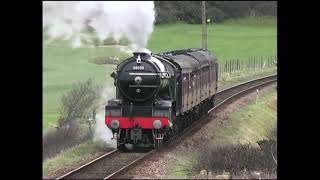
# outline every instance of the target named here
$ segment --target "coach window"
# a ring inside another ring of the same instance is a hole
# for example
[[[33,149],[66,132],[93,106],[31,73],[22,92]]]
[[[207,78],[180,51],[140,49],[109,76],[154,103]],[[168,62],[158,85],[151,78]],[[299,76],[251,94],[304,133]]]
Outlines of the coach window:
[[[190,77],[191,82],[191,84],[190,82],[192,89],[194,87],[195,75],[194,73],[191,73],[191,79]]]
[[[183,79],[183,83],[184,95],[187,91],[187,87],[186,89],[187,86],[187,82],[186,84],[187,79],[186,75],[184,75]]]

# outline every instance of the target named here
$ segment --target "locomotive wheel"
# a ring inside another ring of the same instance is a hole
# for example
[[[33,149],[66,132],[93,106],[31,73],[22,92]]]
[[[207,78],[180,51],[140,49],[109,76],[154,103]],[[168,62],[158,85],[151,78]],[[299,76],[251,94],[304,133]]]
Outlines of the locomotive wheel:
[[[119,138],[117,141],[117,149],[119,149],[119,150],[124,152],[124,151],[128,150],[127,149],[124,143],[124,141],[123,139],[121,143]]]
[[[162,145],[163,139],[163,135],[160,131],[156,131],[154,135],[154,147],[155,149],[159,149]]]
[[[127,149],[124,144],[120,144],[118,147],[119,150],[125,152]]]
[[[155,149],[159,149],[162,145],[163,141],[162,139],[156,139],[155,142]]]
[[[179,130],[179,128],[176,122],[173,126],[173,135],[174,135],[178,134]]]

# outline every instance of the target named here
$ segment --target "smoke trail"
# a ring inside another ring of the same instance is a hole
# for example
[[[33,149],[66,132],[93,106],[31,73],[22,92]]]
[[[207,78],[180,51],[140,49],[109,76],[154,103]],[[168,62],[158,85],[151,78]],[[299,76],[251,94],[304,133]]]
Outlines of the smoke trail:
[[[102,40],[109,36],[113,37],[115,40],[119,40],[122,36],[127,37],[132,48],[138,48],[145,47],[147,43],[149,35],[152,33],[155,18],[154,3],[153,1],[94,1],[63,1],[51,1],[43,3],[43,25],[48,27],[48,35],[54,39],[58,38],[71,39],[73,47],[77,47],[82,46],[81,39],[85,39],[89,42],[88,36],[82,30],[89,25],[95,29],[100,40]]]
[[[108,99],[110,99],[115,96],[115,88],[113,87],[106,87],[102,90],[101,95],[101,99],[100,99],[98,112],[96,115],[96,121],[94,133],[94,140],[100,140],[106,143],[112,145],[110,146],[116,147],[116,140],[111,140],[112,136],[112,132],[111,131],[105,124],[105,110],[104,108],[107,103]]]
[[[97,118],[94,134],[94,140],[98,141],[100,140],[112,146],[112,147],[116,147],[116,140],[111,140],[112,136],[112,133],[110,129],[105,125],[104,121],[105,117],[105,113],[104,111],[100,111],[100,112],[96,114],[96,120]]]

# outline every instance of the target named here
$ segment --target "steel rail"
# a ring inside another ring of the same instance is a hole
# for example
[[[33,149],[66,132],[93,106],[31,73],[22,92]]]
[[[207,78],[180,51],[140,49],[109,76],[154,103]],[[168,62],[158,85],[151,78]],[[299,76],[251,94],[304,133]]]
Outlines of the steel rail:
[[[94,163],[99,160],[106,157],[111,155],[118,151],[118,149],[114,149],[114,150],[108,152],[102,155],[95,159],[94,159],[87,163],[73,170],[68,172],[61,176],[57,178],[56,179],[58,180],[66,177],[76,172],[93,163]]]

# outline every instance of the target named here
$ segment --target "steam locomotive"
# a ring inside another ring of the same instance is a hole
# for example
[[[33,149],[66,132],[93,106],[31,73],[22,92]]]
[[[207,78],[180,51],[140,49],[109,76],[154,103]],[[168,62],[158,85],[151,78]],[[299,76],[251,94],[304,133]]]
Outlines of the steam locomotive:
[[[118,65],[116,71],[111,74],[114,79],[114,84],[116,87],[116,98],[109,100],[105,108],[105,124],[112,130],[113,136],[117,141],[117,148],[125,151],[127,143],[134,147],[141,146],[155,148],[159,148],[161,144],[173,135],[176,134],[207,113],[214,105],[214,99],[217,91],[218,73],[218,67],[217,58],[207,50],[201,49],[183,49],[156,54],[144,51],[134,52],[132,57],[125,60]]]

